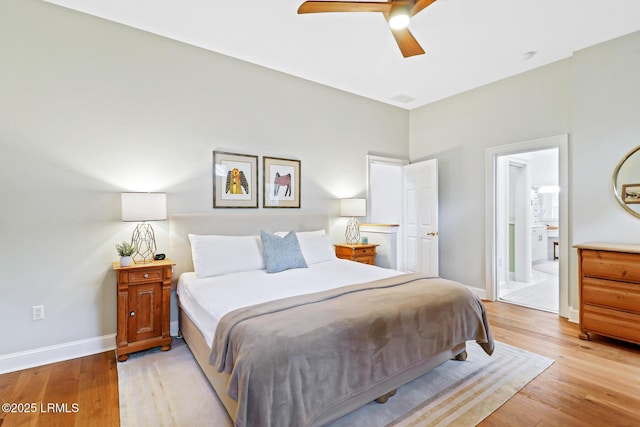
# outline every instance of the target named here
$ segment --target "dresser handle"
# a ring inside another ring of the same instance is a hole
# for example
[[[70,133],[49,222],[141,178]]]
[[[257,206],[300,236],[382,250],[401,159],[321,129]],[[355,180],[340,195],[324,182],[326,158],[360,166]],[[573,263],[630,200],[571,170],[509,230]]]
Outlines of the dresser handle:
[[[135,311],[131,311],[129,315],[131,316],[129,317],[135,317]]]
[[[143,276],[143,278],[147,279],[148,278],[149,278],[148,272],[147,274],[146,272]]]

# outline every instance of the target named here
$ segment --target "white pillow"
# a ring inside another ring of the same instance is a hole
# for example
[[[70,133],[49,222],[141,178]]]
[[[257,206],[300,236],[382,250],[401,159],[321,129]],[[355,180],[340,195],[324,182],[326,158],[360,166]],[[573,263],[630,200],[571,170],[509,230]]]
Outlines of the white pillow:
[[[198,278],[222,275],[235,272],[265,270],[265,265],[259,236],[236,236],[202,235],[189,234],[191,245],[192,257],[195,273]]]
[[[308,264],[312,264],[336,259],[335,250],[325,230],[315,230],[317,231],[298,232],[296,233],[301,251],[307,263]],[[286,232],[278,232],[273,234],[283,237],[288,233]]]

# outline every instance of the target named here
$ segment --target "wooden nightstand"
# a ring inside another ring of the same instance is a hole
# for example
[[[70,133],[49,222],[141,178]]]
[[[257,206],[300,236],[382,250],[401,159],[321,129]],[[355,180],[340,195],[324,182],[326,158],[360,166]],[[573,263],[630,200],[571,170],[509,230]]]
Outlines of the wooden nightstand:
[[[336,255],[338,258],[350,260],[367,264],[375,265],[376,251],[377,244],[348,244],[336,244],[335,247]]]
[[[130,353],[160,346],[163,351],[170,350],[172,340],[170,334],[170,299],[172,268],[174,264],[170,259],[142,264],[134,264],[123,268],[117,261],[112,264],[117,276],[117,323],[116,352],[117,360],[121,362],[126,361]]]

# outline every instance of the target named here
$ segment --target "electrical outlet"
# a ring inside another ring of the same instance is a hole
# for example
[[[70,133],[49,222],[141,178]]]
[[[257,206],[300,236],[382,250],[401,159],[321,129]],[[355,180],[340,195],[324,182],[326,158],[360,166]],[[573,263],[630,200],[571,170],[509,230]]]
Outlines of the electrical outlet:
[[[33,320],[40,320],[44,319],[44,307],[43,305],[40,305],[36,306],[32,306],[32,316]]]

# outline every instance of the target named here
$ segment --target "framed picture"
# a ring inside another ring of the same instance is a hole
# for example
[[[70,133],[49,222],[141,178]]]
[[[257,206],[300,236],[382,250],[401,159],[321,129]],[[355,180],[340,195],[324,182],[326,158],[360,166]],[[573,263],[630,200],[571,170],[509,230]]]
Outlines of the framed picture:
[[[623,199],[626,204],[640,204],[640,184],[623,184],[622,189]]]
[[[300,208],[300,195],[301,197],[300,176],[301,162],[296,160],[268,157],[263,157],[263,208]]]
[[[240,154],[216,151],[213,151],[213,208],[258,208],[258,156]]]

